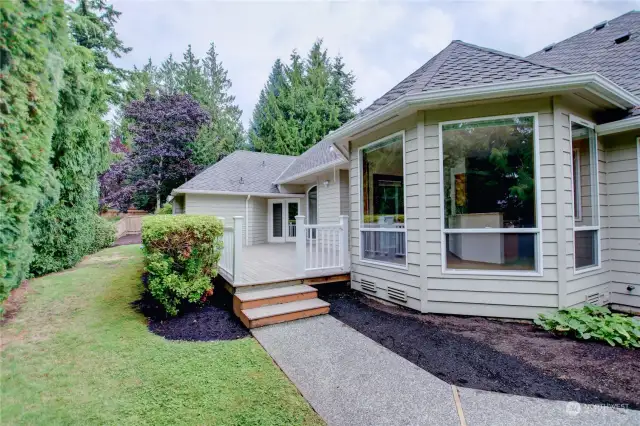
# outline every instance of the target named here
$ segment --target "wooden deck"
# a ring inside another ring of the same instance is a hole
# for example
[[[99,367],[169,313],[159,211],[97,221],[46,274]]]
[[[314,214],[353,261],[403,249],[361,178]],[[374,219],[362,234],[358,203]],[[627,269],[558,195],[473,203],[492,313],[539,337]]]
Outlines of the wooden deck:
[[[271,244],[262,244],[243,247],[243,257],[242,274],[239,280],[235,283],[229,283],[233,286],[249,285],[308,279],[320,277],[328,277],[339,276],[343,277],[350,272],[338,268],[323,270],[314,270],[308,271],[304,276],[300,276],[297,269],[296,260],[296,243],[273,243]]]

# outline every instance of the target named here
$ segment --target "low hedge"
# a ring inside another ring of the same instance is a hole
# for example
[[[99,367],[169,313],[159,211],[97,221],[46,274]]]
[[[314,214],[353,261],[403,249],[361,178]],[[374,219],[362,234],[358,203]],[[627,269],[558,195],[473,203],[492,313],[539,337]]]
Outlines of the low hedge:
[[[157,209],[155,213],[158,214],[173,214],[173,205],[170,203],[165,203],[161,208]]]
[[[213,291],[212,279],[217,275],[217,266],[221,253],[222,245],[223,223],[213,216],[197,215],[155,215],[144,217],[142,224],[142,240],[144,248],[146,272],[147,273],[146,286],[151,296],[161,304],[169,315],[174,316],[178,314],[181,306],[188,303],[198,303],[204,301]]]
[[[97,215],[93,215],[95,233],[91,247],[89,248],[89,252],[92,253],[96,252],[104,248],[110,247],[115,241],[116,233],[116,227],[114,223]]]

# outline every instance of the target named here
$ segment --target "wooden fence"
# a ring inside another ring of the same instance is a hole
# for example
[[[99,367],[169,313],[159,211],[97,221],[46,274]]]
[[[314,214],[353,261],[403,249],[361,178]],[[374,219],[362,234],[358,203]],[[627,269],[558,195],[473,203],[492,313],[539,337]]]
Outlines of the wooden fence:
[[[143,215],[128,215],[121,218],[116,224],[116,239],[126,235],[135,234],[140,234],[142,226],[142,219]]]

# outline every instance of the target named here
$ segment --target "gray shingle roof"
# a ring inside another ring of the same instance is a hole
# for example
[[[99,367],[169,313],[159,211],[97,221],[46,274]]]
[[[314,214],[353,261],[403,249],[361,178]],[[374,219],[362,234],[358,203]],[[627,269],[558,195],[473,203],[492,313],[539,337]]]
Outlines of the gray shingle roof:
[[[334,145],[326,139],[317,143],[301,155],[295,158],[295,160],[276,181],[283,182],[295,176],[317,168],[321,166],[347,160],[335,149],[330,148]]]
[[[386,105],[403,95],[422,93],[435,90],[478,85],[500,82],[570,74],[565,70],[551,66],[541,64],[533,60],[478,46],[458,41],[454,41],[443,50],[359,114],[358,119]]]
[[[546,64],[562,67],[575,72],[597,72],[635,95],[640,97],[640,11],[631,11],[608,22],[606,26],[599,30],[591,28],[570,38],[555,44],[548,52],[542,50],[532,54],[527,58]],[[614,40],[626,32],[630,32],[630,39],[617,45]]]
[[[197,190],[254,193],[280,193],[274,183],[277,177],[294,161],[296,157],[247,151],[236,151],[208,168],[178,188],[177,193],[181,190]]]

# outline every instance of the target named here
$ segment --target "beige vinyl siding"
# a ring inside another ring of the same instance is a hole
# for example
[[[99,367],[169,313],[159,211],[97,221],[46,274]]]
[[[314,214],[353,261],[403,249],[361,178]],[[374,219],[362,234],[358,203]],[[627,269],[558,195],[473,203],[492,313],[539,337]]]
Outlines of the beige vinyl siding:
[[[185,200],[184,196],[175,196],[172,203],[173,209],[172,213],[175,214],[183,214],[185,211]]]
[[[523,318],[533,318],[540,312],[558,308],[558,227],[556,195],[554,127],[553,105],[551,98],[506,102],[438,111],[425,111],[424,140],[426,211],[425,223],[426,251],[426,283],[427,289],[422,309],[426,312]],[[523,276],[477,275],[471,274],[457,275],[442,273],[442,248],[440,192],[441,188],[440,175],[439,122],[524,113],[537,113],[540,156],[541,211],[542,217],[541,229],[543,264],[542,276]]]
[[[268,228],[267,224],[268,218],[268,202],[266,198],[256,197],[252,197],[249,201],[249,245],[264,244],[268,241],[267,236]]]
[[[305,194],[315,185],[318,189],[318,224],[338,223],[341,210],[340,204],[341,200],[339,174],[339,170],[335,170],[335,176],[333,171],[320,174],[316,177],[316,183],[305,185]],[[304,210],[306,214],[307,197],[300,201],[304,204]],[[328,185],[323,184],[328,181]]]
[[[340,215],[348,215],[350,210],[349,199],[349,193],[350,189],[349,182],[349,170],[339,170],[340,186]]]
[[[185,214],[201,214],[212,215],[225,218],[225,226],[233,226],[233,216],[240,216],[245,217],[246,196],[224,195],[185,194]],[[243,220],[243,242],[246,241],[245,236],[247,225],[247,221]]]
[[[574,218],[571,159],[573,154],[571,140],[570,114],[588,121],[595,121],[584,111],[578,111],[576,107],[560,98],[556,103],[556,115],[557,127],[560,131],[558,142],[561,146],[563,163],[564,215],[566,226],[565,265],[565,274],[560,278],[566,281],[566,294],[563,306],[578,306],[585,303],[586,296],[594,293],[603,294],[607,297],[609,292],[609,270],[610,266],[608,244],[609,227],[607,200],[606,154],[603,149],[602,141],[598,137],[598,167],[600,215],[600,244],[601,268],[591,271],[582,273],[574,271]],[[589,197],[586,193],[589,189],[583,187],[582,201],[584,214],[583,221],[587,220],[591,210]],[[581,155],[580,174],[584,179],[589,173],[589,156]],[[579,220],[576,225],[580,225]]]
[[[375,283],[377,290],[374,296],[399,303],[417,310],[421,310],[422,288],[422,281],[420,277],[420,258],[419,205],[417,201],[419,192],[418,177],[418,159],[417,116],[413,115],[398,122],[373,132],[350,143],[350,216],[352,271],[351,287],[360,291],[362,279]],[[359,148],[367,144],[402,130],[405,130],[405,184],[406,202],[405,209],[406,213],[405,220],[407,231],[408,244],[407,249],[407,269],[402,269],[364,262],[360,258],[360,234],[359,230],[360,216],[359,167]],[[389,287],[405,291],[408,301],[403,303],[390,298],[388,294]]]
[[[640,309],[640,223],[638,173],[638,162],[636,140],[640,133],[636,132],[627,132],[619,135],[609,135],[602,138],[605,148],[607,167],[606,171],[608,198],[608,214],[610,222],[609,233],[610,273],[610,303]],[[631,291],[626,290],[629,285],[636,287]]]

